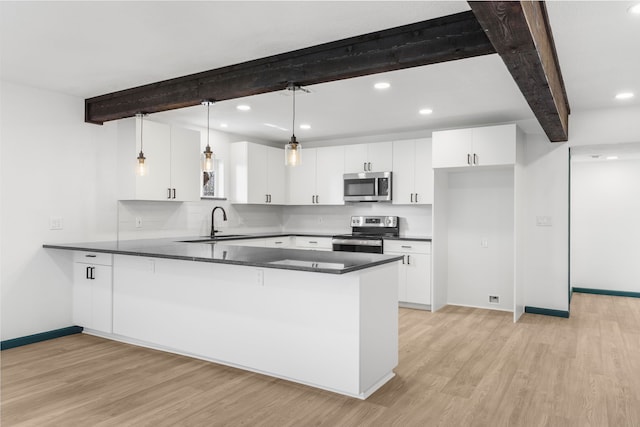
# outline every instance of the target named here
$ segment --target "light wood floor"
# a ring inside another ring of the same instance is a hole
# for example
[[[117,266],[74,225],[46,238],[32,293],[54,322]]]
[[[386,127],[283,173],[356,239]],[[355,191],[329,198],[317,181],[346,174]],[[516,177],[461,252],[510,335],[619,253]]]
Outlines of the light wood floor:
[[[436,313],[404,309],[400,310],[400,359],[396,377],[367,400],[361,401],[276,379],[210,363],[79,334],[2,352],[2,426],[121,426],[125,425],[186,426],[437,426],[640,426],[640,299],[574,294],[570,319],[525,314],[519,323],[513,325],[510,313],[449,306]]]

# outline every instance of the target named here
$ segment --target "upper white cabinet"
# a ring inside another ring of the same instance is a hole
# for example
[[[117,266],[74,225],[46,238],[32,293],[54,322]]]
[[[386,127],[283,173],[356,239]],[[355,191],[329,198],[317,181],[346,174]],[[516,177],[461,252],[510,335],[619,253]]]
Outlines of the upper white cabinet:
[[[140,150],[140,119],[134,118],[118,121],[118,199],[123,200],[150,200],[191,201],[198,200],[200,196],[200,132],[170,126],[166,124],[144,120],[143,129],[143,148],[147,166],[147,174],[142,177],[135,175],[136,159]]]
[[[340,146],[325,147],[304,149],[302,153],[302,162],[299,166],[287,168],[288,190],[288,205],[344,205],[343,193],[344,155],[346,147]]]
[[[433,190],[432,147],[432,142],[429,137],[428,139],[423,139],[396,141],[393,142],[393,204],[433,204]]]
[[[514,165],[516,161],[516,154],[517,128],[515,124],[433,132],[433,168],[444,168],[478,166]]]
[[[284,150],[244,141],[231,144],[231,188],[230,199],[232,203],[259,204],[285,204],[285,179]]]
[[[391,171],[393,166],[392,162],[393,146],[393,142],[376,143],[349,145],[345,146],[345,173],[372,172],[378,172]]]

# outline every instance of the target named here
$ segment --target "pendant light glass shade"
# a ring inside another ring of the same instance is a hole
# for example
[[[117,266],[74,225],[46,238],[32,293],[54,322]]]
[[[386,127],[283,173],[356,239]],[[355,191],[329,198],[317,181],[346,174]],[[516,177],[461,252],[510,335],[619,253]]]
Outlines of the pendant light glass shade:
[[[285,146],[285,166],[297,166],[301,164],[301,154],[302,146],[297,141],[295,135],[295,92],[301,88],[295,84],[291,84],[287,89],[293,91],[293,103],[292,126],[292,135],[290,141]]]
[[[215,158],[210,146],[210,107],[215,102],[211,101],[203,101],[202,104],[207,106],[207,145],[202,155],[201,167],[203,171],[209,173],[213,172],[214,168],[214,162]]]
[[[298,166],[301,162],[301,145],[297,141],[295,135],[293,135],[289,143],[285,145],[285,166]]]
[[[139,154],[137,158],[136,171],[136,175],[142,177],[146,176],[148,172],[147,165],[145,162],[146,158],[143,152],[143,131],[144,113],[139,113],[135,116],[140,119],[140,150]]]

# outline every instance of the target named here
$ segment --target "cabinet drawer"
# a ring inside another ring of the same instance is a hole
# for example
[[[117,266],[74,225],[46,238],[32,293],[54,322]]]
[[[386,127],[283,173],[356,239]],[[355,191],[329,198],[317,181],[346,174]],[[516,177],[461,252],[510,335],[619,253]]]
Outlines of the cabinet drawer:
[[[311,249],[324,250],[331,251],[333,247],[332,244],[332,238],[320,237],[312,237],[296,236],[295,240],[296,242],[296,247],[304,249]]]
[[[408,240],[405,241],[401,240],[384,240],[384,253],[391,252],[412,253],[431,254],[431,242],[412,241]]]
[[[78,251],[74,251],[74,262],[77,262],[91,264],[111,266],[112,264],[112,254],[106,253],[92,252]]]
[[[284,236],[282,237],[277,237],[269,238],[265,239],[265,246],[267,247],[282,248],[289,248],[291,245],[291,237],[289,236]]]

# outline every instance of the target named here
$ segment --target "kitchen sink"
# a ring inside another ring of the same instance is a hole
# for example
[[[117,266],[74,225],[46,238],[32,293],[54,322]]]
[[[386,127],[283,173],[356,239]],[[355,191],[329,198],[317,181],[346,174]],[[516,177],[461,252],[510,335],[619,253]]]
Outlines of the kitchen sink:
[[[180,242],[193,243],[200,243],[213,242],[223,240],[227,240],[233,238],[242,237],[246,237],[246,235],[228,234],[224,235],[221,235],[213,237],[207,236],[200,239],[198,239],[182,241]]]

